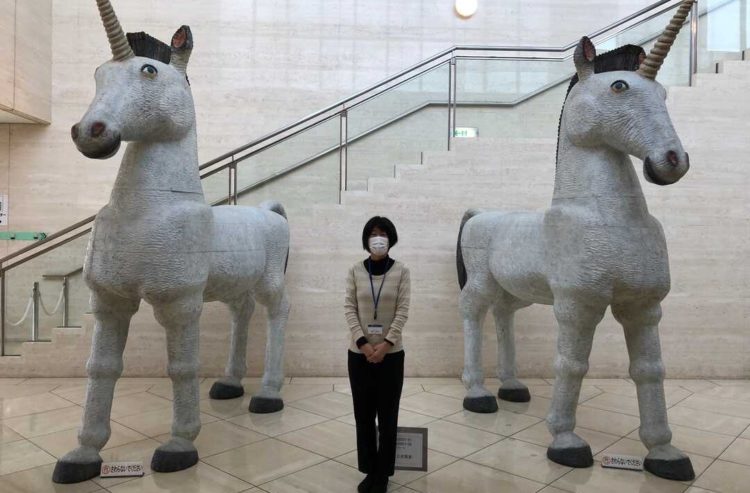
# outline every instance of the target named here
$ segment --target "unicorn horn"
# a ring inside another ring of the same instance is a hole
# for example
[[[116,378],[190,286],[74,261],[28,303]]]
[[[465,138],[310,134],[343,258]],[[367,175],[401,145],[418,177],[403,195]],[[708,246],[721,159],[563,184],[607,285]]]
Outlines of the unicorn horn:
[[[122,29],[109,0],[96,0],[102,21],[104,25],[113,56],[113,61],[122,61],[135,56]]]
[[[695,0],[684,0],[668,25],[658,39],[648,55],[641,64],[637,72],[643,76],[653,80],[656,76],[679,32]]]

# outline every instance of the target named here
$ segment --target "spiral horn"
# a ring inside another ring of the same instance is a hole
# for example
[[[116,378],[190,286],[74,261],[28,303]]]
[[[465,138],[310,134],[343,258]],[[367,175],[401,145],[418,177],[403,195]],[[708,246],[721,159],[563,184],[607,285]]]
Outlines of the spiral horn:
[[[114,61],[122,61],[135,56],[122,29],[109,0],[96,0],[99,11],[110,45]]]
[[[637,72],[643,76],[650,79],[655,79],[658,71],[663,63],[673,44],[692,7],[694,0],[684,0],[681,5],[663,32],[659,37],[654,46],[641,64]]]

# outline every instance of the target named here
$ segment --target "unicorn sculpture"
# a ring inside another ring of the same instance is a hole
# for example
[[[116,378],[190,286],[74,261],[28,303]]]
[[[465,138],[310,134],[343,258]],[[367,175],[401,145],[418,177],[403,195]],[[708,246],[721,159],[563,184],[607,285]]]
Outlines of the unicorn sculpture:
[[[264,373],[260,391],[251,399],[251,412],[274,412],[284,407],[280,394],[283,376],[282,359],[285,328],[289,307],[283,279],[289,243],[288,225],[283,208],[278,203],[265,203],[258,207],[211,207],[205,203],[199,175],[195,111],[186,70],[193,43],[190,29],[183,25],[172,38],[171,47],[143,33],[125,36],[108,0],[96,0],[114,58],[96,69],[96,97],[80,122],[72,127],[72,137],[79,151],[89,158],[105,159],[116,154],[122,140],[129,142],[108,204],[97,214],[85,260],[84,277],[89,288],[95,324],[91,355],[87,365],[89,379],[79,447],[59,459],[52,477],[55,482],[68,483],[83,481],[98,475],[102,461],[99,453],[110,437],[109,421],[115,384],[123,369],[123,355],[131,317],[137,312],[141,298],[153,306],[155,316],[166,332],[168,374],[172,381],[174,397],[171,439],[156,449],[150,468],[165,473],[189,468],[199,460],[193,441],[200,431],[198,370],[199,319],[204,301],[223,301],[232,312],[231,350],[225,374],[210,391],[214,399],[242,396],[248,324],[257,299],[267,307],[269,323]]]
[[[637,71],[595,72],[595,48],[587,37],[581,39],[573,56],[579,81],[571,90],[562,113],[554,191],[551,207],[543,213],[466,211],[459,233],[457,259],[461,289],[460,302],[465,338],[465,366],[462,378],[467,390],[463,407],[474,412],[493,412],[498,408],[494,395],[485,388],[481,360],[481,326],[485,313],[492,307],[498,335],[500,399],[528,401],[528,389],[516,377],[513,325],[514,311],[535,303],[552,305],[559,327],[553,396],[547,424],[554,439],[546,452],[550,460],[570,467],[587,467],[594,463],[589,445],[574,432],[576,408],[596,326],[602,320],[607,306],[624,329],[630,360],[630,374],[636,385],[641,422],[640,438],[649,451],[643,467],[655,475],[674,480],[691,480],[695,475],[689,458],[671,444],[663,384],[664,373],[658,331],[662,301],[671,289],[666,243],[661,224],[650,214],[629,154],[643,160],[645,180],[658,185],[675,184],[689,169],[689,159],[671,123],[665,103],[666,90],[654,79],[694,1],[686,0]]]

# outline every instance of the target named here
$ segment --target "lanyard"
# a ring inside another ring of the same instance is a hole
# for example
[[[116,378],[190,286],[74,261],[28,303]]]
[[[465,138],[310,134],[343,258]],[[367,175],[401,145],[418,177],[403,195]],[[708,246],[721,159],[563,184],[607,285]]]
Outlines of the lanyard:
[[[378,292],[376,297],[374,286],[372,274],[371,264],[371,260],[368,258],[368,271],[371,288],[372,295],[374,306],[374,320],[377,320],[377,313],[379,302],[383,287],[387,272],[388,271],[384,272]]]

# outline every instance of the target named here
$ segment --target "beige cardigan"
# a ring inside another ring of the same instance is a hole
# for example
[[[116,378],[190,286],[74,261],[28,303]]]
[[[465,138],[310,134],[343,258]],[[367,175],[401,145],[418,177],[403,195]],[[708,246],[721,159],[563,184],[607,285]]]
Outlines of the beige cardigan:
[[[366,338],[370,344],[378,344],[386,339],[392,343],[389,353],[397,352],[403,349],[402,340],[402,331],[407,320],[410,300],[410,274],[408,269],[403,263],[396,261],[386,273],[378,308],[378,318],[374,321],[374,305],[368,271],[361,261],[350,267],[347,278],[345,304],[345,315],[351,334],[350,350],[357,353],[361,353],[355,342],[362,337]],[[371,323],[381,324],[383,328],[383,334],[369,334],[367,328]],[[372,276],[376,294],[380,287],[383,276]]]

